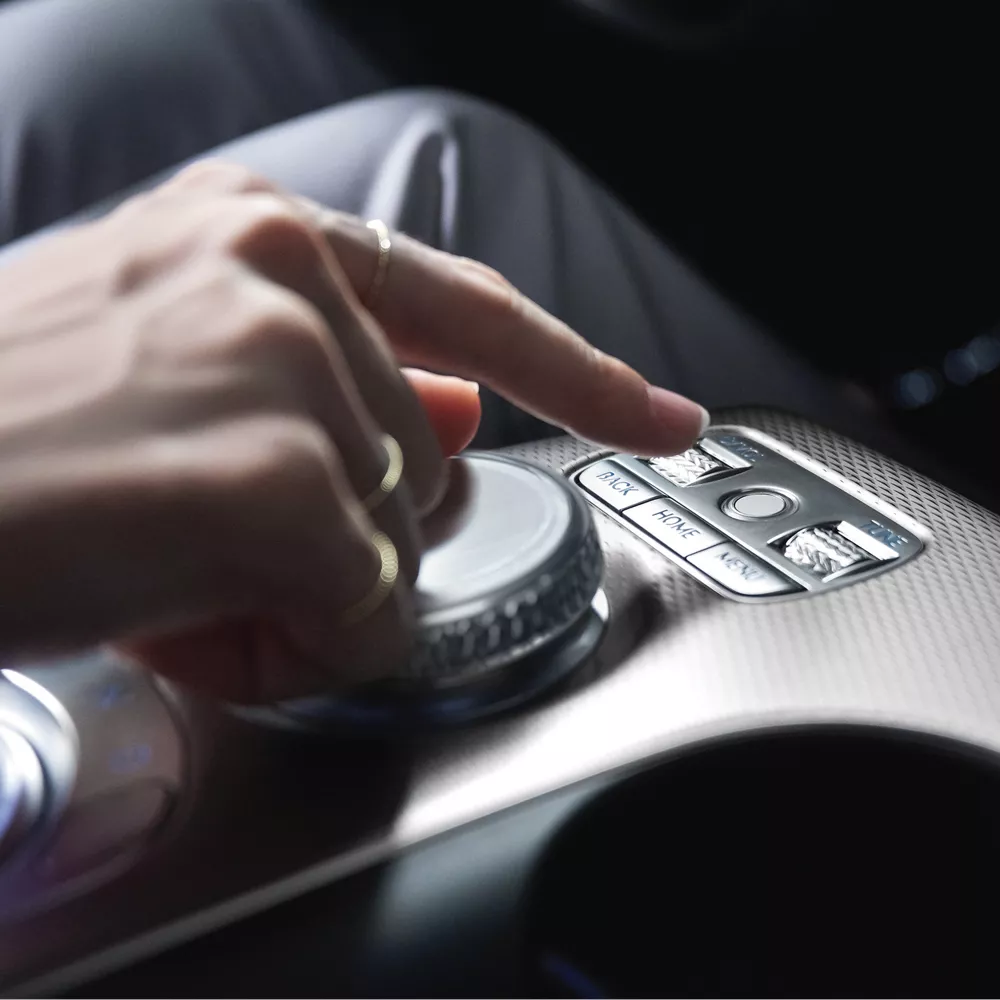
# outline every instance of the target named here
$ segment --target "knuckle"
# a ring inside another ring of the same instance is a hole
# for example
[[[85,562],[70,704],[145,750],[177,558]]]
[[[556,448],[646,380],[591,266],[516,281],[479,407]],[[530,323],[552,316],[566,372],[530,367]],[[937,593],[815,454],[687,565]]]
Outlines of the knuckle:
[[[225,589],[264,585],[280,565],[295,568],[328,542],[343,519],[338,514],[343,473],[335,447],[319,427],[304,417],[291,415],[257,415],[220,423],[202,436],[184,435],[173,441],[156,442],[151,448],[146,479],[153,499],[205,546],[206,561],[215,565]]]
[[[248,304],[242,312],[232,338],[233,351],[238,355],[251,356],[263,353],[280,365],[311,370],[329,363],[326,324],[320,313],[311,304],[292,293],[275,288],[267,290],[271,293]]]
[[[496,269],[476,259],[464,257],[452,258],[468,272],[490,281],[498,289],[512,289],[513,287],[510,281]]]
[[[251,200],[247,200],[239,205],[239,216],[226,240],[226,250],[235,257],[249,261],[264,255],[280,254],[284,256],[293,255],[297,258],[314,258],[318,256],[317,234],[291,203],[278,196],[263,195]]]
[[[494,284],[478,286],[477,291],[478,305],[487,312],[491,318],[502,321],[509,321],[515,319],[522,313],[524,306],[524,301],[520,292],[511,284],[505,281],[499,281]]]
[[[124,199],[111,210],[105,218],[117,221],[123,219],[131,221],[148,211],[157,204],[157,199],[161,197],[159,188],[151,190],[139,192]]]
[[[604,386],[609,388],[618,386],[622,372],[627,367],[621,362],[585,341],[580,341],[578,345],[587,368],[592,372],[595,381],[599,386]]]
[[[582,341],[578,347],[583,353],[583,364],[580,369],[586,374],[584,378],[570,382],[567,386],[567,408],[571,411],[575,429],[583,434],[598,437],[605,433],[610,424],[621,425],[636,419],[633,390],[636,384],[636,374],[627,364]]]
[[[107,290],[112,297],[117,298],[125,297],[140,288],[150,275],[152,268],[150,262],[132,253],[122,253],[109,261],[107,267]]]
[[[637,380],[636,373],[623,361],[606,353],[586,342],[580,341],[580,349],[585,351],[588,365],[592,373],[590,391],[598,394],[601,403],[618,409],[627,397],[626,391],[632,388]]]
[[[219,193],[241,193],[274,191],[276,186],[246,166],[215,158],[206,158],[198,161],[180,170],[170,182],[177,186],[187,186],[208,188]]]
[[[229,482],[230,488],[243,496],[251,496],[263,504],[272,519],[294,517],[294,523],[301,523],[302,516],[314,510],[316,500],[322,499],[323,509],[328,509],[332,478],[339,463],[333,444],[319,426],[301,418],[275,419],[253,429],[253,437]]]
[[[489,285],[477,284],[473,293],[474,299],[470,304],[483,326],[492,331],[495,336],[505,339],[519,329],[526,307],[526,298],[512,285],[504,281]],[[466,348],[470,355],[469,359],[483,375],[497,363],[496,343],[485,344],[477,338],[471,338]],[[520,350],[509,350],[504,357],[504,364],[512,370],[531,363],[530,357]]]
[[[626,366],[612,357],[584,342],[579,345],[584,363],[584,369],[590,373],[586,388],[588,399],[592,401],[591,413],[604,415],[615,412],[620,399],[621,375]]]
[[[466,258],[454,258],[462,275],[472,280],[464,282],[466,290],[474,296],[477,307],[488,312],[494,318],[516,317],[524,307],[524,298],[514,285],[495,269],[477,260]]]

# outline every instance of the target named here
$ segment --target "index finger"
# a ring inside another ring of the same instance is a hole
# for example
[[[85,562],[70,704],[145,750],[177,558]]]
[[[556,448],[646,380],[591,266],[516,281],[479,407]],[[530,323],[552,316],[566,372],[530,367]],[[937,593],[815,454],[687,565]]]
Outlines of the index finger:
[[[706,430],[709,418],[704,408],[682,396],[653,385],[626,364],[594,348],[562,322],[516,291],[504,278],[484,265],[439,251],[400,234],[393,234],[390,263],[376,303],[376,314],[401,359],[406,363],[449,371],[486,384],[531,413],[585,438],[640,455],[672,454],[685,449]],[[374,234],[356,217],[323,211],[323,228],[351,283],[363,297],[375,274]]]

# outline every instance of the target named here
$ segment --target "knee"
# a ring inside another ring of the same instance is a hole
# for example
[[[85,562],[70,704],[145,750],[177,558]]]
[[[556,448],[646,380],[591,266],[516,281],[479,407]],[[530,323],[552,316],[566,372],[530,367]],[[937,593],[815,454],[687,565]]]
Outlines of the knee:
[[[436,120],[441,128],[468,141],[489,138],[492,150],[499,151],[508,141],[516,148],[523,148],[526,142],[534,145],[552,142],[542,131],[514,112],[484,99],[457,91],[440,88],[411,88],[387,92],[367,100],[384,108],[390,118],[411,119],[417,118]]]
[[[380,142],[379,159],[392,184],[397,176],[417,170],[425,180],[433,173],[444,187],[451,186],[467,200],[471,197],[481,211],[488,200],[500,206],[508,194],[526,184],[542,185],[557,157],[553,140],[517,114],[482,99],[453,91],[427,88],[390,91],[353,103],[353,123],[362,143]]]
[[[254,121],[247,74],[239,70],[224,72],[236,41],[254,33],[278,47],[284,9],[282,3],[251,3],[247,0],[28,0],[7,4],[0,2],[0,242],[33,230],[199,151],[268,121]]]
[[[204,10],[199,3],[137,3],[132,0],[31,0],[0,9],[0,116],[31,126],[57,116],[61,121],[77,116],[83,121],[136,97],[153,80],[181,78],[190,70],[190,59],[181,53],[204,27]]]

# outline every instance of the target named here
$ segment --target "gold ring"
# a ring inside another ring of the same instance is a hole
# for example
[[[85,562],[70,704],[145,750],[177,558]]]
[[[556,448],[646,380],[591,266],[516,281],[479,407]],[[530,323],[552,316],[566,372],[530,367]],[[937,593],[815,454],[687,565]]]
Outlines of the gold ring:
[[[378,553],[380,560],[380,567],[378,577],[371,590],[359,601],[340,614],[338,624],[342,626],[354,625],[369,617],[380,607],[394,587],[398,574],[399,564],[397,551],[388,536],[381,532],[376,532],[372,537],[372,543]]]
[[[395,438],[388,434],[383,434],[381,442],[388,456],[388,466],[378,486],[362,501],[365,508],[368,513],[375,511],[394,490],[402,477],[404,461],[402,450]]]
[[[372,309],[385,282],[389,264],[389,258],[392,245],[389,230],[383,221],[379,219],[372,219],[365,224],[376,233],[378,244],[378,255],[376,265],[376,270],[365,298],[365,304],[367,308]]]

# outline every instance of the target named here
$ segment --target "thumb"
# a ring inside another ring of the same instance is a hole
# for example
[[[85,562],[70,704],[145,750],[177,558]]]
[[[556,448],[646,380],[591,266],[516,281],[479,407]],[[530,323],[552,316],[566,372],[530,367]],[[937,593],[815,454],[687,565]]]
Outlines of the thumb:
[[[478,384],[458,377],[434,374],[420,369],[404,368],[403,372],[420,400],[439,441],[444,456],[455,455],[468,445],[477,431],[481,416],[481,407]]]

